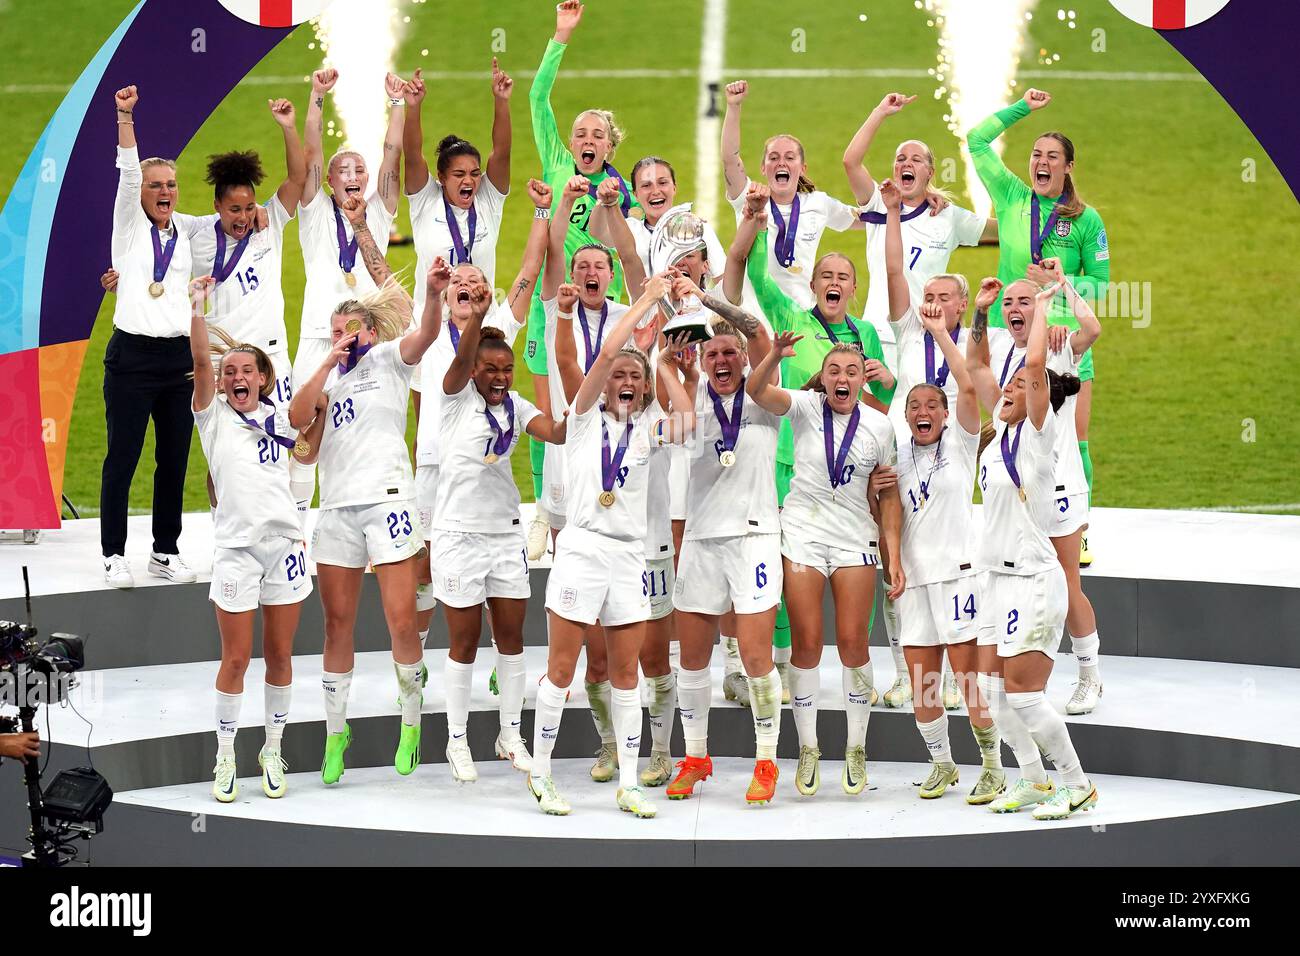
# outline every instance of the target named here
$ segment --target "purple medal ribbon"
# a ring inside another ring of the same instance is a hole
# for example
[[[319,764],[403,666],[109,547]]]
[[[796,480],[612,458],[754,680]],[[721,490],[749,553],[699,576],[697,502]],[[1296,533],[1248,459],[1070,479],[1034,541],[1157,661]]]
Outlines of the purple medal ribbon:
[[[601,417],[602,437],[602,487],[605,492],[612,491],[622,461],[628,448],[634,423],[629,420],[615,452],[611,455],[609,434],[606,426],[604,408],[600,413]]]
[[[777,205],[773,199],[769,199],[770,213],[777,226],[777,233],[774,249],[778,262],[787,269],[795,262],[795,249],[800,208],[799,196],[796,192],[791,205],[791,211],[788,226]]]
[[[244,251],[253,233],[248,233],[237,244],[229,260],[225,262],[226,236],[219,221],[214,224],[216,235],[216,251],[212,270],[212,274],[218,284],[225,281],[233,271]]]
[[[1055,227],[1060,215],[1059,199],[1053,201],[1053,207],[1047,222],[1040,232],[1040,205],[1038,193],[1033,193],[1031,200],[1031,258],[1033,263],[1040,263],[1043,259],[1042,246]]]
[[[458,351],[459,342],[461,337],[460,331],[453,321],[449,319],[448,324],[450,337],[453,348],[453,351]]]
[[[627,219],[631,206],[631,195],[625,181],[616,168],[606,161],[603,165],[602,170],[607,176],[615,179],[619,186],[621,197],[620,207],[623,217]],[[590,197],[595,201],[597,194],[597,185],[589,182],[588,191]],[[582,175],[578,171],[575,163],[575,173]]]
[[[345,222],[337,202],[331,197],[336,225],[336,231],[339,248],[339,265],[343,272],[350,274],[353,270],[358,249],[358,244],[355,236],[349,241],[347,240]]]
[[[745,379],[741,378],[740,388],[736,392],[730,419],[725,413],[721,398],[709,382],[707,386],[707,392],[713,403],[715,414],[720,425],[722,436],[722,451],[734,451],[737,444],[742,419],[744,398],[744,389]]]
[[[936,385],[941,388],[945,386],[949,373],[949,369],[946,358],[936,372],[935,361],[935,341],[930,331],[924,333],[926,383]],[[956,345],[960,334],[960,325],[949,333],[954,345]]]
[[[338,366],[340,374],[345,374],[353,369],[359,361],[372,347],[372,345],[358,346],[355,344],[350,348],[346,357]]]
[[[468,211],[468,226],[469,238],[467,244],[463,239],[460,232],[459,225],[454,213],[454,207],[446,199],[444,194],[444,204],[448,227],[453,243],[449,265],[454,266],[461,264],[472,264],[472,251],[476,236],[477,213],[475,205],[471,204]]]
[[[265,423],[261,424],[245,415],[237,409],[234,409],[245,424],[255,429],[263,431],[276,443],[287,448],[292,448],[296,445],[294,440],[284,436],[277,435],[275,431],[275,414],[274,405],[267,397],[260,397],[259,404],[270,406],[271,414],[265,419]]]
[[[156,225],[151,227],[151,234],[154,256],[154,265],[153,270],[154,282],[162,282],[167,272],[175,250],[179,235],[179,227],[172,223],[172,234],[166,245],[165,250],[162,245],[159,231]]]
[[[887,213],[875,211],[863,211],[858,214],[859,220],[869,224],[880,225],[887,223]],[[902,212],[900,216],[900,222],[907,222],[917,217],[926,211],[930,206],[926,201],[922,203],[909,212]]]
[[[586,354],[584,372],[589,372],[602,345],[604,330],[609,311],[607,300],[602,304],[599,324],[596,333],[594,347],[588,325],[586,311],[580,301],[577,307],[580,326],[583,334]]]
[[[856,403],[847,425],[844,440],[837,454],[834,446],[833,413],[828,398],[823,404],[823,426],[827,466],[832,489],[838,488],[851,445],[861,418],[861,407]]]
[[[1015,464],[1024,424],[1024,419],[1017,426],[1014,443],[1009,443],[1008,435],[1009,427],[1003,430],[1000,445],[1002,458],[1007,471],[1013,483],[1017,489],[1022,489],[1022,482]]]
[[[835,333],[830,324],[821,313],[819,306],[814,306],[810,311],[811,316],[820,323],[828,338],[832,343],[837,344],[841,341]],[[845,314],[845,322],[860,349],[862,345],[861,335],[851,317]]]
[[[1014,346],[1008,351],[999,380],[999,386],[1005,387],[1010,369],[1011,360],[1016,350]],[[1022,356],[1015,371],[1017,371],[1025,366],[1025,356]]]
[[[491,407],[485,404],[485,415],[495,438],[489,437],[488,442],[488,449],[499,457],[504,457],[509,451],[515,432],[515,419],[513,402],[508,391],[505,396],[504,403],[509,428],[503,432],[496,418],[491,412]]]

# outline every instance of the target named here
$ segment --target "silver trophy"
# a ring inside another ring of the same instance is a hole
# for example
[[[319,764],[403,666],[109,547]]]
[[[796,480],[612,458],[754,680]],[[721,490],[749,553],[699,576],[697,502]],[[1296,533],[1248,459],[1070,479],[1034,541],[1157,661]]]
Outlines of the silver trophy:
[[[652,275],[660,274],[693,252],[705,248],[704,221],[691,211],[691,203],[684,203],[670,209],[663,215],[651,234],[649,250],[649,262]],[[709,313],[696,295],[690,295],[679,301],[674,301],[669,293],[661,299],[661,306],[669,319],[662,332],[669,338],[688,332],[692,343],[710,338],[708,322]]]

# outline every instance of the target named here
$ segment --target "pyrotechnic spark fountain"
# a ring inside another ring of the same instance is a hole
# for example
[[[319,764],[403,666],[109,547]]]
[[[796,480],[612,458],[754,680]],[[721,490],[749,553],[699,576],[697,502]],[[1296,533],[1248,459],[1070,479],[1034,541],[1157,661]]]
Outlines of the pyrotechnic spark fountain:
[[[1015,98],[1014,81],[1026,34],[1037,0],[915,0],[915,6],[930,15],[930,22],[940,30],[938,66],[931,71],[937,82],[935,99],[947,97],[948,109],[944,118],[950,130],[960,139],[977,123]],[[968,192],[979,215],[989,215],[991,203],[963,148]],[[993,147],[1001,153],[1005,141],[998,139]]]
[[[332,67],[339,71],[339,78],[331,95],[342,129],[331,130],[337,141],[324,144],[326,158],[339,148],[353,149],[363,155],[373,182],[380,163],[388,115],[384,90],[384,74],[394,69],[394,60],[403,23],[398,11],[401,0],[335,0],[313,24],[316,38],[322,54],[322,68]]]

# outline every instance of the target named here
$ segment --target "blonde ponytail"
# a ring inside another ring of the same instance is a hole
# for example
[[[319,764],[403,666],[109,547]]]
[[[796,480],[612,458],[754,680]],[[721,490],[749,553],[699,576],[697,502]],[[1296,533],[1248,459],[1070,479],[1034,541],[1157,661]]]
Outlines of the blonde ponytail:
[[[356,299],[350,299],[338,304],[334,314],[359,317],[368,329],[372,330],[380,343],[395,340],[405,335],[411,321],[413,307],[411,298],[395,276],[390,275],[381,287]]]

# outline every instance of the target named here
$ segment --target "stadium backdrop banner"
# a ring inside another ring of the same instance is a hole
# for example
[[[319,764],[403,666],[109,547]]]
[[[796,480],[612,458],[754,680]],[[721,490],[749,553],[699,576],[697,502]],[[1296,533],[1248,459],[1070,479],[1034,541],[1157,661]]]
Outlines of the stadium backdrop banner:
[[[110,234],[117,173],[113,160],[117,131],[108,107],[115,89],[133,83],[150,92],[139,107],[151,155],[178,156],[209,115],[242,78],[300,22],[326,4],[318,0],[188,0],[181,16],[173,0],[141,0],[103,45],[68,92],[32,150],[0,212],[0,436],[0,468],[5,490],[0,496],[0,529],[58,528],[69,423],[86,346],[103,296],[98,277],[110,256]],[[1275,98],[1279,78],[1289,75],[1283,32],[1260,27],[1271,19],[1270,0],[1232,0],[1220,14],[1192,28],[1161,32],[1238,113],[1282,171],[1294,194],[1300,184],[1300,130]]]

